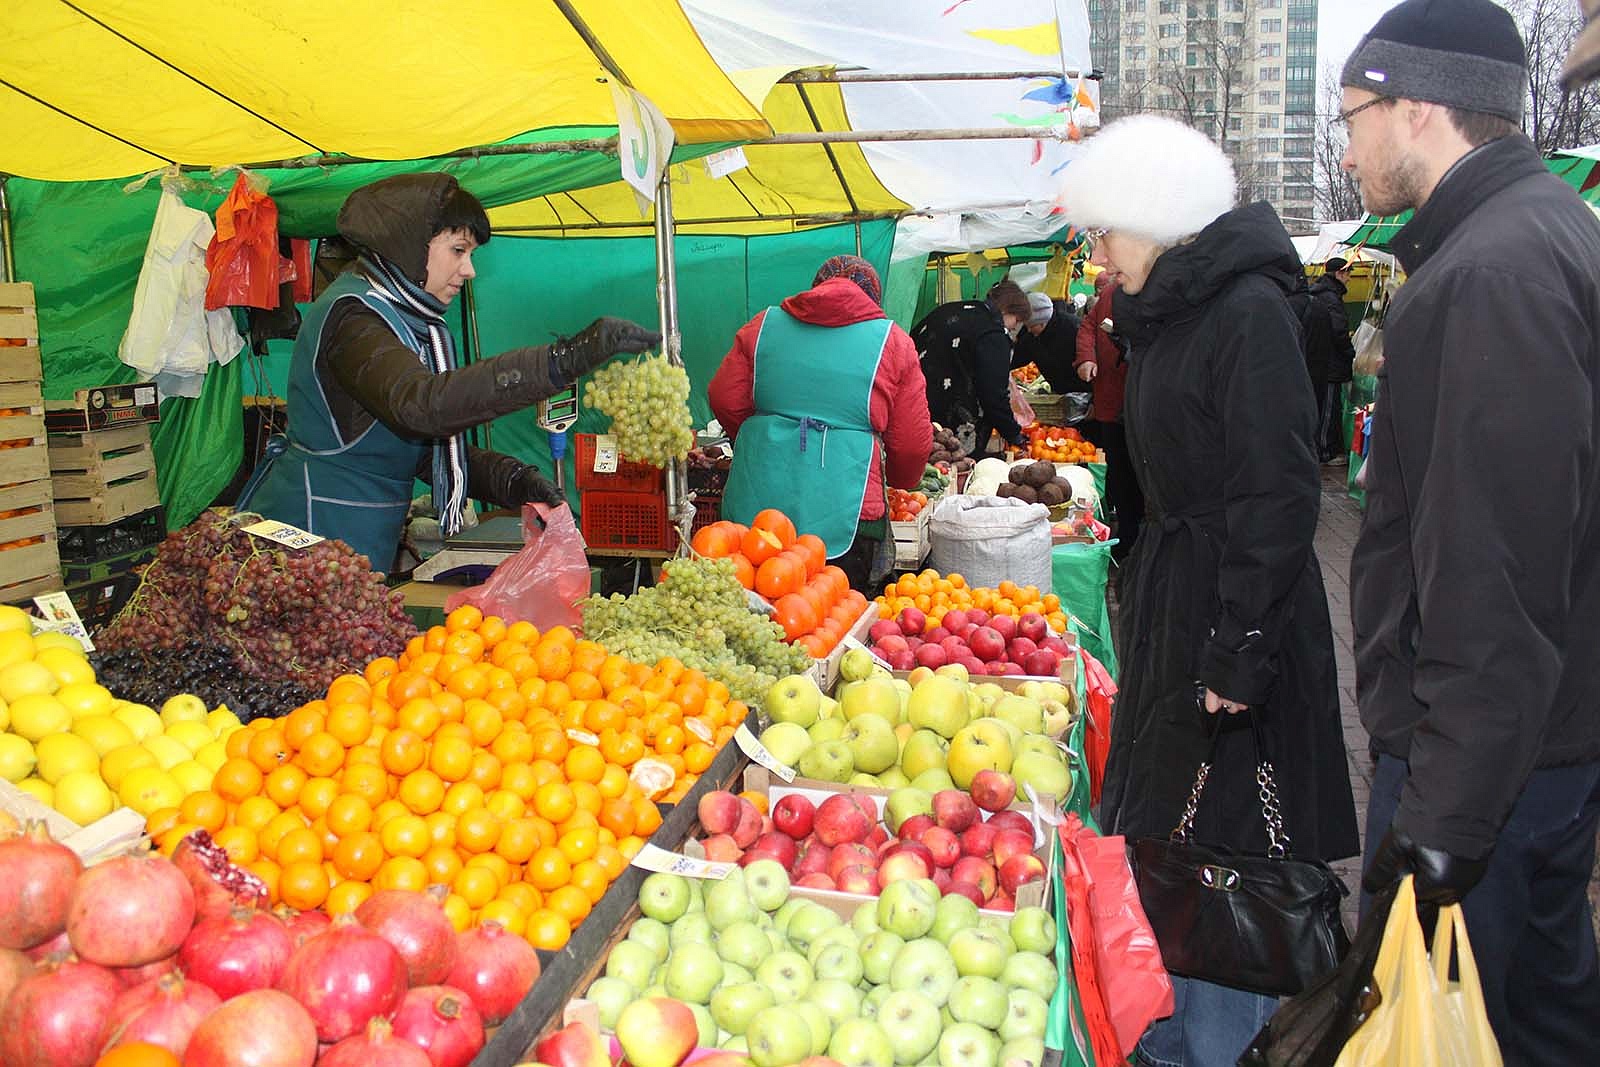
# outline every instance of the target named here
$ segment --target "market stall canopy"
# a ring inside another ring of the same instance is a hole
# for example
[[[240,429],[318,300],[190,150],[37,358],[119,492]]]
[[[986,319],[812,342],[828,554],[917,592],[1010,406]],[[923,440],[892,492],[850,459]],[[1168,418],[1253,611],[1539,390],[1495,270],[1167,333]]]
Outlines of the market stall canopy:
[[[732,142],[763,136],[768,125],[710,57],[676,0],[462,0],[446,6],[403,0],[224,0],[200,7],[158,0],[7,0],[0,43],[0,128],[13,132],[0,155],[0,172],[57,181],[123,177],[174,164],[214,166],[333,154],[383,160],[413,159],[489,144],[552,127],[617,126],[608,68],[619,73],[670,119],[680,143]]]
[[[1600,203],[1600,145],[1592,145],[1554,153],[1545,161],[1551,171],[1579,191],[1580,195],[1592,205]],[[1386,250],[1396,233],[1410,220],[1412,213],[1407,212],[1385,217],[1366,216],[1359,227],[1346,239],[1349,245],[1381,250]]]

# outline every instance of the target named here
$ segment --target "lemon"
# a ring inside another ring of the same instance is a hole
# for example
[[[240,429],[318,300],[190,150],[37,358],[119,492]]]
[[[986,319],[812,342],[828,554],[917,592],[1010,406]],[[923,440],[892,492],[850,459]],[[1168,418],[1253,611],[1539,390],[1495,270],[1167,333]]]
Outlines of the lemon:
[[[87,715],[74,720],[71,727],[72,732],[87,741],[101,757],[116,748],[134,744],[138,740],[126,724],[106,714],[98,715]]]
[[[59,687],[60,681],[48,666],[35,660],[14,663],[0,669],[0,698],[12,703],[23,697],[36,694],[53,694]]]
[[[115,806],[116,798],[96,773],[82,771],[68,774],[54,785],[54,807],[63,815],[80,825],[86,825],[110,813]]]
[[[169,698],[163,704],[160,710],[160,717],[165,725],[170,726],[178,722],[192,721],[203,722],[207,719],[208,711],[206,704],[197,696],[187,693],[182,693]]]
[[[185,794],[178,783],[167,771],[152,767],[138,767],[128,772],[118,788],[118,797],[124,805],[147,817],[161,808],[180,806]]]
[[[50,734],[63,732],[69,729],[72,722],[70,712],[51,696],[43,694],[22,696],[10,703],[11,731],[35,742]]]
[[[100,756],[87,741],[73,733],[58,733],[46,736],[35,744],[35,753],[38,761],[37,775],[53,785],[58,784],[66,775],[78,772],[98,772]]]
[[[199,748],[194,755],[195,761],[214,773],[228,759],[225,744],[222,740],[214,740]]]
[[[34,640],[26,631],[14,630],[0,630],[0,669],[16,663],[32,661],[36,648]]]
[[[203,722],[184,721],[169,725],[163,735],[184,746],[191,754],[216,739],[209,727]]]
[[[61,685],[54,695],[56,699],[69,709],[75,718],[82,716],[107,714],[115,704],[115,699],[105,687],[93,682],[74,682]]]
[[[160,718],[154,710],[144,705],[134,704],[125,704],[112,710],[112,716],[126,725],[132,730],[136,739],[142,741],[150,737],[160,735],[164,729]]]
[[[87,655],[82,645],[76,638],[64,633],[53,631],[46,631],[35,635],[33,639],[36,652],[49,648],[59,648],[74,652],[78,656],[86,659]]]
[[[158,768],[156,757],[138,744],[128,744],[112,750],[104,755],[100,764],[100,775],[112,789],[119,789],[122,781],[131,771],[141,768]]]
[[[169,773],[182,789],[185,795],[209,789],[214,777],[214,771],[191,759],[181,762],[170,768]]]
[[[28,777],[16,783],[17,788],[31,795],[41,803],[53,808],[54,792],[53,787],[42,779],[35,777]]]
[[[241,726],[240,720],[225,704],[211,711],[205,719],[216,738],[225,738],[228,732]]]
[[[9,605],[0,605],[0,632],[10,632],[15,631],[27,635],[31,633],[34,619],[29,613],[19,608]]]
[[[177,764],[190,759],[193,754],[178,741],[164,735],[148,737],[139,744],[154,756],[161,770],[169,770]]]
[[[61,685],[77,682],[87,682],[92,683],[96,680],[94,672],[82,654],[81,650],[75,651],[60,647],[53,647],[38,651],[35,656],[35,663],[48,669]]]
[[[24,738],[15,734],[0,734],[0,778],[13,783],[19,783],[31,774],[36,764],[36,756],[32,744]]]
[[[4,732],[10,728],[10,718],[9,705],[2,699],[0,699],[0,732]]]

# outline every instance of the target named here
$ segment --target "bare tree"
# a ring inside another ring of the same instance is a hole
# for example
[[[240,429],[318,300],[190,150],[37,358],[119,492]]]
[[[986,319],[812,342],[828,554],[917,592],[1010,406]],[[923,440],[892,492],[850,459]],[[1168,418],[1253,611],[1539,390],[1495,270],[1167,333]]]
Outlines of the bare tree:
[[[1341,104],[1338,67],[1330,63],[1322,72],[1313,164],[1317,214],[1319,218],[1330,221],[1360,219],[1363,213],[1358,186],[1340,165],[1347,143],[1347,130],[1336,120]]]
[[[1529,71],[1529,103],[1526,129],[1541,154],[1600,142],[1600,86],[1590,84],[1568,95],[1561,90],[1559,74],[1565,58],[1585,22],[1577,4],[1570,0],[1504,0],[1520,25],[1528,51]]]

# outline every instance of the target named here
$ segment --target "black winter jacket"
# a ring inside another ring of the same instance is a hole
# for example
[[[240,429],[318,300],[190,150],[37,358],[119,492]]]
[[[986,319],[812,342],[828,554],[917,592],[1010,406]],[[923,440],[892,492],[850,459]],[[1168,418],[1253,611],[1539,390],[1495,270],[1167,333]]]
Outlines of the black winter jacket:
[[[1012,346],[1001,315],[984,300],[943,303],[931,311],[909,331],[916,346],[927,387],[930,414],[935,421],[950,428],[971,420],[977,427],[977,454],[983,453],[991,430],[997,431],[1006,442],[1020,443],[1025,439],[1010,409],[1009,387]]]
[[[1570,187],[1548,172],[1529,140],[1518,134],[1484,145],[1452,168],[1393,244],[1409,276],[1389,309],[1368,468],[1367,510],[1350,569],[1361,719],[1379,750],[1410,761],[1396,820],[1418,843],[1470,858],[1489,851],[1532,769],[1600,759],[1600,351],[1600,222]]]
[[[1163,252],[1139,294],[1115,293],[1113,318],[1130,345],[1123,417],[1130,451],[1149,512],[1123,576],[1120,650],[1124,666],[1100,813],[1109,832],[1163,836],[1177,824],[1215,720],[1196,706],[1196,683],[1253,708],[1275,767],[1285,821],[1295,853],[1327,860],[1355,854],[1358,842],[1339,710],[1331,626],[1313,541],[1319,512],[1320,476],[1314,444],[1315,404],[1303,367],[1297,322],[1286,298],[1301,267],[1287,233],[1270,206],[1258,202],[1222,215],[1190,242]],[[1266,846],[1249,728],[1242,717],[1224,717],[1218,757],[1202,800],[1196,834],[1202,839],[1258,851]]]
[[[1056,300],[1051,319],[1036,337],[1025,326],[1014,339],[1011,367],[1015,369],[1034,363],[1054,394],[1092,391],[1092,386],[1078,378],[1075,370],[1076,340],[1080,320],[1070,304]]]
[[[1319,388],[1326,383],[1343,383],[1351,380],[1354,355],[1345,303],[1346,286],[1336,277],[1324,274],[1310,290],[1304,319],[1307,368],[1314,386]]]

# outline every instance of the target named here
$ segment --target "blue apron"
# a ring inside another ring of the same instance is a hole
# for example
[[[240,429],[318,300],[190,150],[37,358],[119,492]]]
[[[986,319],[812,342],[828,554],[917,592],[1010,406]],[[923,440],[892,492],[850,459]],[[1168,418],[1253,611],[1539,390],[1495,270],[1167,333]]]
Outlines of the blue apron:
[[[274,435],[257,470],[241,494],[237,506],[347,544],[367,557],[374,570],[386,571],[392,566],[410,503],[416,474],[433,449],[431,442],[402,439],[377,419],[358,439],[343,443],[316,373],[316,358],[330,311],[339,299],[355,299],[381,316],[400,342],[423,355],[395,310],[373,293],[370,284],[358,271],[348,271],[335,280],[307,312],[295,342],[289,376],[289,422],[285,435]]]
[[[892,322],[880,318],[834,328],[801,322],[780,308],[769,308],[765,315],[753,358],[753,396],[756,413],[740,426],[722,506],[722,516],[747,525],[759,510],[780,508],[802,533],[812,533],[823,539],[829,559],[846,552],[855,538],[875,450],[876,436],[871,423],[871,393]]]

